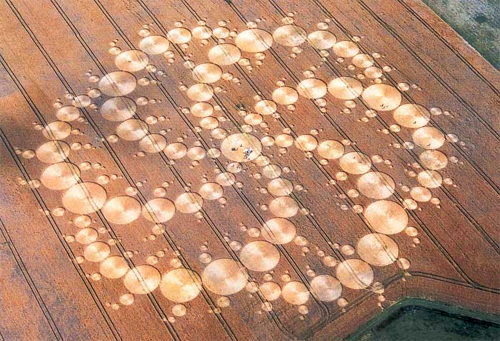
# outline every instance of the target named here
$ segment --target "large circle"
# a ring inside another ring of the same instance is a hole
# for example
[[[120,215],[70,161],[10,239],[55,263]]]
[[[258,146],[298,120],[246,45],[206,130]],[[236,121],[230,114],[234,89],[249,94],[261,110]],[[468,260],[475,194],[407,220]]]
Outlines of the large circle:
[[[371,162],[370,158],[366,155],[358,152],[352,152],[345,154],[340,158],[339,163],[340,167],[346,172],[350,174],[363,174],[369,171],[371,167]]]
[[[208,57],[211,62],[220,65],[231,65],[239,61],[241,57],[241,52],[239,48],[231,44],[221,44],[213,47],[208,53]]]
[[[255,241],[249,243],[242,248],[240,255],[240,260],[245,267],[250,270],[262,272],[272,270],[279,262],[280,254],[276,247],[270,243],[263,241]]]
[[[50,141],[43,144],[37,148],[36,153],[37,158],[42,162],[51,164],[63,161],[68,157],[70,152],[70,148],[68,144],[64,142],[60,141]]]
[[[129,270],[129,271],[125,276],[123,281],[125,286],[131,293],[136,294],[147,294],[151,292],[156,289],[159,285],[161,281],[161,274],[157,269],[152,266],[148,265],[141,265]]]
[[[175,269],[170,271],[163,276],[160,286],[160,290],[165,297],[170,300],[177,303],[182,303],[190,301],[197,297],[202,288],[200,275],[190,270],[180,268],[182,269]]]
[[[377,232],[385,234],[395,234],[404,230],[408,223],[408,216],[404,208],[395,202],[385,200],[381,200],[370,204],[364,211],[364,215],[372,228]]]
[[[265,222],[261,230],[261,234],[263,238],[272,243],[277,244],[286,244],[290,242],[295,238],[296,234],[296,228],[294,224],[290,221],[286,219],[282,218],[274,218]]]
[[[89,261],[92,262],[100,262],[107,258],[110,252],[110,248],[106,243],[100,242],[93,242],[86,247],[84,251],[84,258]]]
[[[384,84],[374,84],[365,89],[362,94],[362,98],[367,105],[373,109],[380,111],[388,111],[396,109],[401,103],[402,99],[401,93],[395,88],[391,86]]]
[[[425,167],[431,170],[439,170],[444,168],[447,166],[448,160],[447,156],[443,153],[439,151],[435,150],[427,150],[423,152],[422,152],[419,157]]]
[[[204,83],[199,83],[193,85],[189,87],[186,93],[189,98],[194,101],[202,102],[210,100],[213,96],[214,92],[212,86],[209,85]]]
[[[87,214],[92,213],[102,208],[106,201],[107,194],[103,187],[95,183],[89,182],[85,182],[76,184],[67,190],[63,196],[62,201],[64,207],[73,213],[82,214]]]
[[[140,41],[138,45],[141,50],[146,53],[150,55],[154,55],[161,54],[167,51],[169,46],[169,40],[162,36],[155,35],[151,35],[144,38]]]
[[[175,206],[173,202],[167,199],[163,198],[157,198],[149,201],[143,206],[142,211],[144,217],[149,221],[156,223],[163,223],[168,221],[174,216],[175,212]]]
[[[300,95],[306,98],[312,99],[316,99],[321,98],[325,96],[327,92],[327,86],[322,80],[314,78],[309,78],[300,82],[297,86],[297,90]]]
[[[232,295],[244,289],[247,283],[247,277],[245,273],[234,260],[228,259],[218,259],[209,264],[204,270],[202,274],[202,281],[206,288],[212,292],[219,295]]]
[[[300,45],[305,42],[307,38],[307,34],[304,29],[298,26],[294,25],[287,25],[277,28],[273,33],[273,37],[276,42],[281,45],[289,47],[295,47]]]
[[[345,286],[352,289],[363,289],[369,286],[373,282],[374,276],[373,271],[369,264],[364,261],[357,259],[349,259],[339,263],[336,269],[336,275],[339,281]]]
[[[356,249],[361,259],[375,266],[386,266],[391,264],[397,260],[399,249],[395,241],[386,235],[376,233],[372,233],[364,236],[358,240]]]
[[[374,199],[384,199],[390,197],[394,193],[395,187],[395,183],[393,179],[388,175],[384,173],[378,172],[370,172],[361,176],[357,181],[357,186],[359,191],[364,195],[369,198]]]
[[[322,50],[330,49],[334,46],[336,42],[336,38],[334,34],[328,31],[324,30],[318,30],[320,31],[315,31],[309,34],[308,36],[308,40],[311,45],[316,48]]]
[[[297,202],[293,198],[287,197],[278,197],[272,200],[269,206],[271,213],[278,217],[284,218],[288,218],[296,215],[299,209]]]
[[[264,52],[272,46],[273,42],[273,38],[270,33],[260,29],[248,29],[236,35],[235,42],[236,46],[240,48],[242,51],[254,53]]]
[[[290,87],[283,86],[278,88],[272,93],[272,97],[273,101],[279,104],[283,105],[287,105],[294,104],[298,99],[298,92],[294,89]]]
[[[137,119],[129,119],[119,124],[116,128],[116,132],[119,137],[125,140],[130,141],[140,140],[148,134],[149,130],[147,124],[141,120]]]
[[[342,291],[342,287],[339,281],[335,278],[331,276],[327,275],[321,275],[313,278],[314,279],[310,282],[311,292],[318,300],[325,302],[331,302],[335,300],[340,297]]]
[[[413,104],[405,104],[400,106],[395,110],[393,114],[394,118],[398,124],[404,127],[409,128],[419,128],[425,126],[430,120],[430,114],[428,110],[424,107],[419,105]]]
[[[128,196],[119,196],[111,199],[102,207],[102,212],[107,220],[112,223],[122,225],[131,223],[139,217],[141,213],[141,205],[139,201],[132,197]]]
[[[328,83],[328,92],[335,97],[339,99],[346,100],[353,100],[361,95],[363,91],[363,87],[362,83],[355,79],[350,77],[340,77],[332,80]]]
[[[222,69],[218,65],[211,63],[205,63],[197,65],[192,72],[193,78],[196,82],[203,83],[215,83],[221,78],[222,74]]]
[[[221,151],[223,155],[227,158],[232,161],[241,162],[246,162],[251,161],[255,159],[261,154],[262,148],[261,141],[260,143],[259,139],[252,135],[244,133],[237,133],[230,136],[223,140],[221,147]]]
[[[136,87],[137,83],[135,76],[130,73],[122,71],[116,71],[107,74],[102,77],[98,84],[99,89],[105,94],[109,96],[124,96],[134,91]]]
[[[285,301],[293,305],[303,305],[308,301],[310,294],[306,287],[303,283],[295,281],[286,283],[282,290],[282,296]]]
[[[136,111],[136,106],[135,102],[131,99],[127,97],[116,97],[109,99],[101,106],[100,111],[101,115],[107,120],[112,121],[123,121],[133,117]]]
[[[67,162],[62,162],[51,165],[44,170],[40,177],[41,183],[46,187],[52,190],[64,190],[70,188],[78,182],[80,178],[80,169],[75,165],[71,163]]]
[[[345,58],[353,57],[359,53],[359,48],[354,42],[350,41],[339,41],[333,46],[333,50],[336,55],[340,57]]]
[[[46,125],[42,131],[44,137],[50,140],[62,140],[68,137],[71,133],[71,125],[66,122],[62,121],[56,121],[49,123],[47,126]]]
[[[111,256],[106,259],[100,263],[99,271],[104,277],[114,279],[120,278],[124,276],[130,269],[126,261],[123,257],[119,256]]]
[[[412,137],[414,142],[419,146],[425,149],[437,149],[441,147],[445,142],[445,137],[443,133],[437,129],[433,127],[423,127],[414,131]]]
[[[125,51],[116,56],[115,60],[115,64],[118,69],[125,71],[132,72],[136,72],[141,70],[145,68],[148,64],[149,60],[147,54],[139,50],[128,50],[130,51]]]
[[[195,213],[201,210],[203,205],[203,198],[199,194],[191,192],[184,193],[179,195],[175,201],[175,205],[177,210],[183,213]]]
[[[317,149],[318,153],[322,158],[329,159],[337,159],[341,157],[343,155],[344,151],[344,146],[340,142],[333,140],[325,140],[327,141],[323,141],[318,145]]]

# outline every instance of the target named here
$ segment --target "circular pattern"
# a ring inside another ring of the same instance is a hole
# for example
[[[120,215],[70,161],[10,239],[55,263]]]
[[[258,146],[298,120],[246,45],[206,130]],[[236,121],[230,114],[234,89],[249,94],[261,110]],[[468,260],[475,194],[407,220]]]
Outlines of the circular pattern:
[[[394,193],[395,187],[395,183],[393,179],[388,175],[384,173],[376,172],[370,172],[361,176],[357,181],[357,186],[359,191],[364,195],[369,198],[376,199],[384,199],[390,197]]]
[[[149,134],[144,137],[143,137],[139,143],[140,148],[144,151],[148,153],[158,153],[160,152],[166,147],[167,143],[166,138],[159,134]]]
[[[280,297],[281,293],[281,288],[277,283],[273,282],[265,282],[259,286],[260,291],[263,297],[268,301],[272,301],[276,300]]]
[[[282,296],[285,301],[293,305],[300,305],[304,304],[308,301],[310,294],[306,287],[303,283],[295,281],[286,283],[282,290]]]
[[[187,95],[191,100],[196,101],[202,102],[210,100],[213,96],[214,92],[213,93],[213,89],[210,85],[203,83],[198,83],[200,84],[195,84],[189,87],[187,91]]]
[[[119,256],[111,256],[100,263],[99,271],[104,277],[114,279],[120,278],[124,276],[130,269],[126,261],[123,257]]]
[[[222,69],[218,65],[211,63],[204,63],[196,66],[193,70],[193,79],[200,83],[215,83],[221,78],[222,74]]]
[[[344,147],[340,142],[333,140],[327,140],[320,143],[317,148],[318,153],[322,158],[329,159],[337,159],[341,157],[343,155],[344,151]]]
[[[210,49],[208,53],[208,57],[211,62],[220,65],[231,65],[238,62],[241,57],[241,52],[238,47],[231,44],[220,44]]]
[[[62,121],[68,121],[66,122],[77,120],[80,116],[80,112],[78,108],[74,106],[63,106],[57,110],[56,115],[57,118]]]
[[[143,206],[142,211],[143,216],[149,221],[156,223],[163,223],[168,221],[174,216],[175,212],[175,206],[173,202],[167,199],[163,198],[157,198],[149,201]]]
[[[203,198],[199,194],[190,192],[188,193],[184,193],[178,196],[175,202],[175,206],[177,210],[183,213],[195,213],[201,210],[203,205]]]
[[[298,211],[299,207],[295,200],[289,197],[277,197],[270,202],[269,208],[272,214],[278,217],[284,218],[288,218],[296,215]]]
[[[297,90],[300,95],[306,98],[313,99],[322,98],[327,92],[327,87],[325,83],[321,80],[314,78],[309,78],[300,82],[297,87]]]
[[[395,234],[404,230],[408,223],[408,215],[403,207],[394,202],[385,200],[381,200],[370,204],[364,211],[364,215],[372,228],[377,232],[385,234]]]
[[[290,242],[295,238],[296,234],[296,228],[294,224],[287,219],[279,218],[274,218],[265,222],[265,223],[261,230],[261,236],[268,241],[275,244],[286,244]]]
[[[384,84],[374,84],[365,89],[362,94],[362,98],[367,105],[373,109],[380,111],[389,111],[394,109],[398,107],[401,103],[402,97],[399,91],[395,88],[391,86]]]
[[[116,132],[119,137],[125,140],[130,141],[140,140],[148,134],[149,130],[147,124],[141,120],[137,119],[129,119],[119,124],[116,128]]]
[[[387,236],[382,234],[373,233],[364,236],[358,240],[356,249],[361,259],[375,266],[386,266],[391,264],[396,261],[399,253],[399,249],[398,246],[394,240]]]
[[[67,190],[63,196],[62,199],[63,206],[71,212],[79,214],[87,214],[92,213],[102,208],[106,201],[106,192],[103,187],[95,183],[89,182],[85,182],[76,184]]]
[[[216,294],[225,296],[234,294],[244,289],[247,283],[247,277],[245,273],[234,260],[228,259],[218,259],[209,264],[204,270],[202,274],[202,282],[207,289]]]
[[[184,157],[187,153],[187,148],[184,144],[180,143],[172,143],[167,146],[164,150],[164,151],[168,158],[175,160]]]
[[[154,55],[161,54],[167,51],[169,46],[169,40],[162,36],[154,35],[146,37],[141,40],[138,45],[141,50],[146,53],[150,55]]]
[[[245,267],[250,270],[262,272],[272,270],[279,262],[280,254],[276,247],[270,243],[263,241],[255,241],[249,243],[242,248],[240,255],[240,260]]]
[[[107,220],[112,223],[122,225],[131,223],[136,220],[140,216],[141,212],[141,205],[139,201],[129,196],[119,196],[109,200],[102,208],[102,212]]]
[[[148,65],[149,59],[146,53],[139,50],[128,50],[130,51],[125,51],[116,56],[115,60],[115,64],[118,69],[125,71],[131,72],[135,72],[139,71],[143,69]]]
[[[331,302],[335,300],[340,297],[342,291],[342,287],[339,281],[335,278],[331,276],[327,275],[321,275],[313,278],[314,279],[310,282],[311,292],[318,300],[325,302]]]
[[[204,199],[209,200],[216,200],[222,197],[224,192],[224,190],[222,186],[217,183],[206,183],[200,188],[199,193]]]
[[[71,163],[65,162],[59,162],[61,163],[56,163],[46,168],[41,175],[40,178],[41,183],[46,187],[52,190],[64,190],[69,188],[79,182],[80,176],[80,169],[75,165]]]
[[[448,159],[445,154],[439,151],[435,150],[427,150],[420,154],[420,159],[426,168],[430,169],[431,170],[438,170],[442,169],[446,167],[448,162]]]
[[[100,262],[107,258],[110,253],[110,248],[106,243],[100,242],[93,242],[86,247],[84,251],[84,258],[87,260],[91,262]]]
[[[195,103],[191,108],[191,112],[193,116],[202,118],[205,117],[211,116],[214,110],[213,106],[209,103],[205,102],[198,102],[200,103]]]
[[[430,118],[430,114],[428,110],[422,106],[414,104],[404,104],[397,108],[394,112],[393,116],[397,123],[404,127],[411,128],[419,128],[425,126],[429,122]]]
[[[162,279],[160,286],[160,290],[165,297],[170,300],[177,303],[184,303],[192,300],[198,296],[202,288],[200,276],[196,273],[187,269],[174,269],[165,274]]]
[[[328,31],[322,30],[318,31],[314,31],[308,35],[308,40],[311,45],[316,48],[321,50],[325,50],[331,48],[335,45],[336,41],[336,38],[334,34]]]
[[[287,25],[277,28],[273,33],[273,37],[276,42],[281,45],[291,47],[295,47],[300,45],[306,41],[307,35],[304,29],[295,25]]]
[[[221,151],[223,155],[227,158],[232,161],[241,162],[246,162],[254,160],[261,154],[262,149],[262,145],[258,138],[252,135],[244,133],[239,133],[231,135],[225,139],[223,141],[221,145]]]
[[[62,140],[69,136],[71,133],[71,125],[63,121],[56,121],[50,123],[46,126],[43,128],[42,132],[45,138],[52,140]]]
[[[167,36],[169,40],[173,43],[178,44],[183,44],[188,43],[191,39],[191,33],[188,29],[181,27],[168,31]]]
[[[257,53],[264,52],[272,46],[273,42],[273,38],[270,33],[260,29],[248,29],[236,35],[235,42],[236,46],[242,50],[246,52]]]
[[[339,99],[346,100],[352,100],[360,96],[363,92],[363,87],[362,83],[355,79],[350,77],[340,77],[332,80],[328,83],[328,92],[335,97]]]
[[[361,260],[357,259],[349,259],[339,263],[336,269],[336,275],[339,281],[345,286],[352,289],[363,289],[369,286],[373,282],[374,276],[373,271],[369,264]]]
[[[64,142],[60,141],[50,141],[45,143],[38,147],[35,153],[38,159],[42,162],[51,164],[63,161],[68,157],[70,152],[70,148],[68,144]]]
[[[419,146],[425,149],[437,149],[441,147],[445,142],[445,137],[443,133],[437,129],[433,127],[423,127],[414,131],[412,137],[414,142]]]
[[[131,99],[127,97],[115,97],[110,99],[109,99],[101,106],[100,111],[101,115],[107,120],[112,121],[123,121],[133,117],[136,112],[136,103]]]
[[[161,281],[161,274],[157,269],[152,266],[148,265],[141,265],[129,270],[129,271],[125,276],[123,281],[125,286],[131,293],[136,294],[147,294],[151,292],[156,289],[159,285]]]
[[[340,167],[346,172],[352,174],[363,174],[369,171],[371,167],[371,162],[370,158],[366,155],[358,152],[351,152],[344,155],[340,158],[339,163]]]
[[[336,55],[343,58],[347,58],[352,57],[358,54],[359,52],[359,48],[354,42],[350,41],[339,41],[333,46],[333,50]]]
[[[116,71],[107,74],[102,77],[98,84],[99,89],[105,94],[109,96],[124,96],[134,91],[136,87],[137,83],[135,76],[130,73],[122,71]]]
[[[294,103],[298,100],[298,92],[294,89],[290,87],[280,87],[273,91],[272,98],[276,103],[283,105],[290,105]]]

